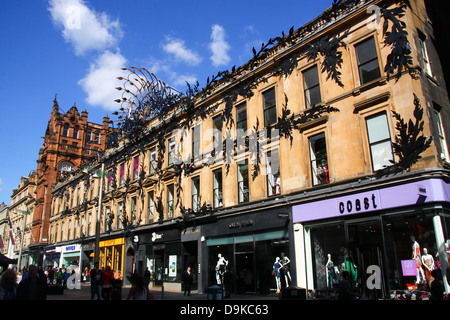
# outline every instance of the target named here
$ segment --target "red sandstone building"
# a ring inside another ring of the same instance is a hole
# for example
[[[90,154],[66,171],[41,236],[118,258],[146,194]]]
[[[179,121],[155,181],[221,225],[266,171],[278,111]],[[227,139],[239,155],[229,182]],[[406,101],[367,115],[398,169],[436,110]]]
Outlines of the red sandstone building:
[[[113,129],[109,127],[109,119],[107,115],[103,118],[103,124],[96,124],[88,121],[88,112],[85,110],[80,113],[74,104],[66,114],[60,113],[59,105],[55,97],[51,116],[45,133],[43,145],[40,150],[37,162],[37,180],[36,203],[32,225],[32,242],[30,246],[30,257],[34,262],[39,264],[42,260],[43,248],[48,242],[48,229],[51,212],[52,188],[55,183],[70,172],[77,170],[86,163],[96,158],[99,151],[104,150],[106,142],[106,136]]]

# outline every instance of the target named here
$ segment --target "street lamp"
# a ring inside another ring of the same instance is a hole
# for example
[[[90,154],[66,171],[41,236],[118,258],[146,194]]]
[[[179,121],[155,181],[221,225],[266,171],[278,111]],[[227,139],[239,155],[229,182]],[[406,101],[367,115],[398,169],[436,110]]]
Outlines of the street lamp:
[[[103,181],[104,167],[105,165],[103,161],[102,163],[101,170],[99,175],[100,179],[99,194],[99,199],[97,215],[96,226],[95,250],[94,253],[94,265],[99,262],[99,250],[100,230],[100,223],[102,206],[103,186]]]
[[[24,238],[26,222],[26,216],[30,213],[28,210],[24,210],[14,209],[12,210],[19,213],[22,213],[24,217],[23,220],[23,225],[21,235],[20,245],[19,252],[19,256],[18,260],[17,265],[20,271],[21,264],[22,252]]]

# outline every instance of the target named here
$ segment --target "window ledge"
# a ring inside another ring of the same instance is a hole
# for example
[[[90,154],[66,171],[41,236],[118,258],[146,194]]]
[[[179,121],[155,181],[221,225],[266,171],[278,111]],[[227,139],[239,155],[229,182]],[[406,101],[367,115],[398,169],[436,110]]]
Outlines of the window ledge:
[[[353,113],[359,113],[360,111],[369,107],[383,102],[389,100],[391,95],[389,91],[387,91],[380,94],[363,100],[358,102],[354,103],[354,109]]]
[[[314,120],[311,120],[303,124],[299,125],[300,132],[303,132],[314,127],[324,124],[328,122],[329,117],[328,115],[324,115]]]
[[[361,92],[363,92],[375,87],[380,86],[387,84],[387,78],[388,77],[384,76],[377,79],[371,81],[367,83],[353,89],[352,92],[353,96],[356,96],[361,94]]]

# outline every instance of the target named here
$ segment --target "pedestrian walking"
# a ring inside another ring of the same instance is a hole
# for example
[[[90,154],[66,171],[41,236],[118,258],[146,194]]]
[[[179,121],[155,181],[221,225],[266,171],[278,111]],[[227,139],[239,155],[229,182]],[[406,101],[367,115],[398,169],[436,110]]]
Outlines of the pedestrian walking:
[[[17,300],[46,300],[47,290],[47,285],[44,278],[43,280],[38,277],[38,267],[34,265],[30,265],[28,271],[29,275],[27,279],[22,280],[17,287],[17,292],[16,296]]]
[[[193,276],[191,272],[191,268],[189,266],[185,272],[184,271],[182,282],[183,280],[184,290],[184,294],[185,296],[187,292],[188,297],[189,296],[190,296],[192,284],[193,284]]]
[[[102,276],[102,296],[104,300],[111,300],[112,286],[112,281],[114,278],[113,273],[110,266],[106,266],[105,270]]]
[[[102,291],[102,273],[100,269],[99,268],[99,263],[95,263],[95,264],[94,268],[90,271],[91,289],[91,300],[95,300],[95,295],[97,295],[97,299],[99,300],[101,299]]]
[[[63,277],[63,273],[61,268],[59,268],[55,275],[56,283],[57,286],[62,286]]]
[[[126,299],[127,300],[133,299],[134,300],[152,300],[152,296],[149,294],[147,285],[146,284],[144,277],[141,276],[136,273],[132,273],[134,274],[129,279],[132,285],[132,286],[129,291],[128,295]]]
[[[15,300],[16,296],[17,286],[17,275],[15,271],[11,269],[7,269],[2,275],[1,277],[0,284],[0,300]]]

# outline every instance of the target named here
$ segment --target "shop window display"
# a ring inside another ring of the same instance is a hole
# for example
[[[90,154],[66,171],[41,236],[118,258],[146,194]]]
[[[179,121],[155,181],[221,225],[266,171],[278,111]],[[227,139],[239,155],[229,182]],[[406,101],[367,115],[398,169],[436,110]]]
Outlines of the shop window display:
[[[334,223],[318,225],[312,225],[308,228],[310,236],[313,283],[313,291],[330,293],[336,290],[343,270],[349,271],[352,287],[357,288],[360,294],[367,292],[369,286],[367,284],[373,274],[370,271],[371,266],[375,266],[379,272],[381,283],[371,292],[378,297],[386,297],[395,290],[430,291],[431,284],[434,279],[431,274],[433,270],[441,268],[441,264],[437,248],[433,218],[436,212],[431,211],[385,215],[357,221],[341,221]],[[449,217],[445,215],[442,219],[445,239],[448,239],[447,228]],[[446,248],[447,260],[450,256],[450,248]],[[450,241],[446,240],[445,246],[449,245]]]
[[[230,279],[231,291],[241,293],[252,293],[256,292],[264,294],[289,286],[293,279],[290,271],[289,248],[289,241],[287,238],[287,231],[278,231],[250,234],[230,236],[229,237],[210,239],[208,241],[208,280],[208,285],[226,285],[227,279]],[[280,272],[274,273],[274,262],[278,256]],[[277,287],[277,275],[279,282]]]
[[[314,288],[317,290],[327,290],[336,288],[339,282],[341,273],[345,267],[345,257],[347,252],[346,245],[344,227],[342,223],[332,225],[319,227],[311,229],[311,246],[313,257]]]
[[[389,216],[383,219],[384,235],[385,237],[387,273],[390,290],[402,290],[406,289],[413,290],[429,290],[429,285],[432,281],[431,276],[431,271],[439,266],[436,262],[437,249],[434,228],[432,219],[433,213],[422,213],[418,214]],[[414,262],[410,272],[405,268],[407,261]]]

